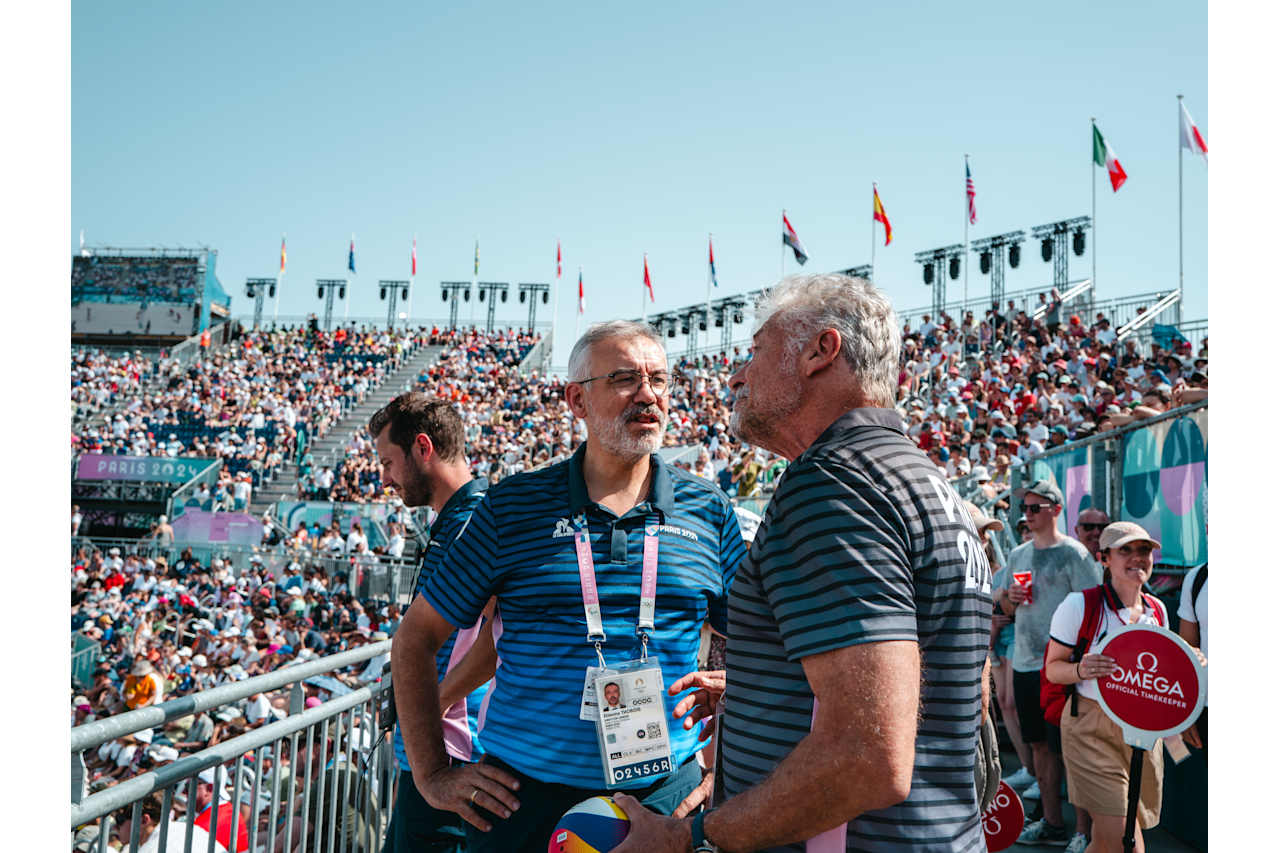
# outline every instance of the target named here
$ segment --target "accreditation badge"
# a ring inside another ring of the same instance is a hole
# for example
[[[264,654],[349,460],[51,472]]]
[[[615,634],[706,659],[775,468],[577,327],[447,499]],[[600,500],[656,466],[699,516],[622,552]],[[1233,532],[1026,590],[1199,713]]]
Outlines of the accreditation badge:
[[[667,776],[674,770],[665,705],[665,685],[657,659],[651,656],[644,660],[631,661],[615,667],[613,672],[597,675],[594,682],[598,713],[596,722],[607,788],[614,788],[644,780],[654,780]]]
[[[615,675],[615,670],[606,667],[588,666],[586,670],[579,718],[584,721],[593,722],[598,720],[598,706],[595,682],[596,678],[601,675]]]

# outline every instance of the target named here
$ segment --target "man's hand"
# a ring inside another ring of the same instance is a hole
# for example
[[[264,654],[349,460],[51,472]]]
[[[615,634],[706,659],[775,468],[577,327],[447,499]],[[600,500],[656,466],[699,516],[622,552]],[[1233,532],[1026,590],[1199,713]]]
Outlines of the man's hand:
[[[464,820],[485,833],[493,827],[474,808],[478,806],[501,818],[508,818],[521,804],[512,792],[519,789],[520,781],[503,769],[481,763],[465,763],[442,768],[424,780],[413,779],[420,793],[433,808],[457,813]]]
[[[684,716],[683,726],[685,730],[691,730],[697,721],[706,718],[711,720],[700,733],[699,740],[704,741],[711,737],[714,730],[714,711],[724,692],[726,684],[725,670],[697,671],[689,673],[679,679],[668,688],[669,695],[673,696],[691,687],[696,689],[677,703],[672,713],[673,718],[678,719]]]
[[[706,770],[700,783],[677,807],[671,816],[678,819],[687,816],[704,803],[709,802],[714,784],[714,773]]]
[[[1007,590],[1007,594],[1010,601],[1017,605],[1022,604],[1026,599],[1027,595],[1026,588],[1022,585],[1018,583],[1014,583],[1009,586]]]
[[[631,795],[619,793],[613,795],[613,800],[627,815],[631,822],[629,831],[624,841],[613,849],[613,853],[687,853],[692,847],[692,838],[690,825],[687,821],[661,816],[650,811]]]
[[[1199,736],[1196,724],[1192,724],[1189,728],[1185,729],[1181,734],[1183,741],[1194,748],[1201,749],[1203,745]]]

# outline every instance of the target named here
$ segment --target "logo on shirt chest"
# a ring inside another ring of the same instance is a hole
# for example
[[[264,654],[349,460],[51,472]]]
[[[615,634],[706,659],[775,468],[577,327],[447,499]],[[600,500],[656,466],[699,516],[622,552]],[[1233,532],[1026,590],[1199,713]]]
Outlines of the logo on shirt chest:
[[[555,528],[552,534],[552,538],[560,538],[571,537],[575,534],[569,518],[561,518],[557,520]]]

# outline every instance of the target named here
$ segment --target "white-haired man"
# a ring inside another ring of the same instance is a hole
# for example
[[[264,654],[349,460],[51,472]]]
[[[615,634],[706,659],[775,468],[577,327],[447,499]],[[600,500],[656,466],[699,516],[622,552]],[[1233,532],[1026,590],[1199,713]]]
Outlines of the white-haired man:
[[[432,807],[458,812],[466,822],[469,853],[543,851],[560,815],[587,797],[620,789],[632,791],[647,807],[670,815],[700,784],[697,733],[666,724],[676,702],[660,689],[695,668],[702,626],[726,631],[728,589],[745,550],[737,517],[726,495],[704,479],[666,465],[657,453],[665,433],[671,377],[660,337],[648,324],[617,321],[593,325],[570,351],[566,403],[588,426],[587,441],[564,463],[510,476],[491,487],[407,614],[392,651],[400,722],[415,784]],[[457,626],[472,624],[492,597],[498,600],[493,629],[499,666],[478,739],[486,752],[480,764],[447,767],[441,736],[439,704],[442,691],[428,672],[401,680],[401,673],[426,664],[435,646]],[[625,671],[627,710],[604,711],[601,692]],[[412,659],[402,656],[401,635],[418,627],[428,639]]]
[[[973,776],[991,599],[990,570],[972,520],[939,472],[905,434],[901,417],[893,410],[900,338],[890,302],[866,281],[830,274],[785,279],[761,299],[752,359],[730,378],[734,404],[731,428],[740,438],[790,459],[732,589],[726,673],[692,673],[671,686],[672,691],[697,686],[675,709],[697,720],[710,714],[714,694],[724,690],[714,808],[684,822],[647,815],[625,796],[614,798],[632,819],[631,833],[615,853],[786,850],[809,850],[978,851],[985,849]]]

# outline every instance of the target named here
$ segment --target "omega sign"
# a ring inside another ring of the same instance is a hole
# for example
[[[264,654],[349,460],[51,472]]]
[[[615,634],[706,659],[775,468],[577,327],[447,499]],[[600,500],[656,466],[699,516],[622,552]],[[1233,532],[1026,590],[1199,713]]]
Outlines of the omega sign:
[[[1119,629],[1098,651],[1115,659],[1118,665],[1109,677],[1097,679],[1104,709],[1119,725],[1155,738],[1180,732],[1196,720],[1203,706],[1205,673],[1191,648],[1179,637],[1166,629],[1145,625],[1134,625]]]

